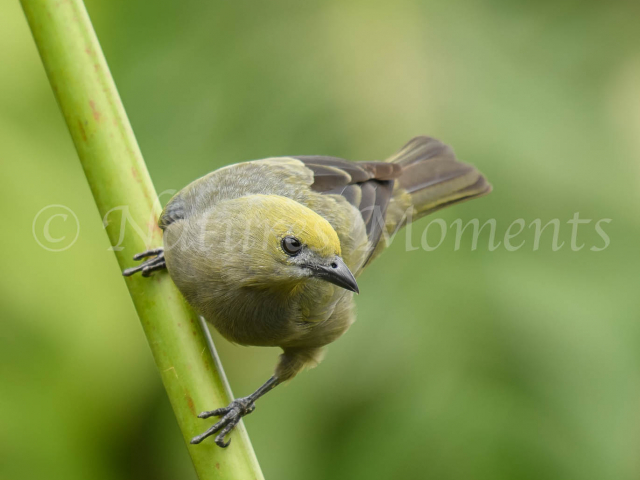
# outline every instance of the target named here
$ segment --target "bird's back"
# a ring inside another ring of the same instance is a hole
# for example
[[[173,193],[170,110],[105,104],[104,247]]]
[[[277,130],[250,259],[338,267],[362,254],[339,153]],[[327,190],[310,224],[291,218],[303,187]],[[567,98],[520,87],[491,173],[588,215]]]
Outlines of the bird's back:
[[[345,262],[355,273],[364,262],[369,246],[365,225],[359,212],[341,195],[326,195],[311,188],[315,181],[314,171],[306,166],[301,160],[291,157],[276,157],[266,159],[245,162],[221,168],[193,182],[175,195],[164,209],[159,222],[161,228],[166,229],[176,222],[184,221],[218,207],[222,202],[252,195],[275,195],[290,198],[309,208],[328,220],[338,234]]]
[[[345,262],[357,276],[366,264],[386,247],[388,236],[405,224],[444,207],[489,193],[492,187],[477,169],[471,165],[458,161],[450,147],[430,137],[416,137],[385,162],[350,162],[336,157],[316,156],[275,157],[236,164],[221,168],[193,182],[182,190],[167,204],[158,223],[164,229],[173,223],[214,208],[222,201],[255,194],[284,196],[303,204],[328,220],[339,236]]]

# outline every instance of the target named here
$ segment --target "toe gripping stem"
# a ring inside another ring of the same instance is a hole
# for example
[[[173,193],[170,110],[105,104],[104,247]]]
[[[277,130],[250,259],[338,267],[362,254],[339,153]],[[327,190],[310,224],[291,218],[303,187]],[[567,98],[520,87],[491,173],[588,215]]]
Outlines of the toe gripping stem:
[[[231,440],[225,442],[225,436],[231,432],[240,421],[242,417],[252,413],[255,409],[255,401],[260,397],[279,384],[278,378],[272,377],[254,393],[246,397],[235,399],[226,407],[200,413],[197,417],[205,419],[213,416],[222,417],[219,421],[202,434],[195,437],[191,440],[190,444],[198,444],[208,437],[214,434],[218,434],[215,438],[215,443],[222,448],[226,448],[230,444]]]
[[[137,266],[126,269],[122,272],[123,276],[130,276],[138,272],[142,271],[142,276],[147,277],[154,271],[164,269],[166,268],[166,263],[164,255],[164,248],[157,248],[136,254],[133,258],[134,260],[138,261],[144,258],[153,257]]]

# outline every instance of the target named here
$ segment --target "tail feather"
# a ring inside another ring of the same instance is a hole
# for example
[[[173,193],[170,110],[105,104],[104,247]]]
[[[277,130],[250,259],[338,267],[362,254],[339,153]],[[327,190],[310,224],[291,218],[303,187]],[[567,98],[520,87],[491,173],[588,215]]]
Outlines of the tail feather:
[[[398,197],[404,197],[409,194],[413,208],[413,220],[450,205],[488,194],[492,188],[485,178],[474,166],[458,161],[452,149],[448,146],[433,138],[422,136],[410,140],[402,149],[387,160],[387,162],[399,164],[402,168],[402,172],[395,182],[395,188],[398,192]]]

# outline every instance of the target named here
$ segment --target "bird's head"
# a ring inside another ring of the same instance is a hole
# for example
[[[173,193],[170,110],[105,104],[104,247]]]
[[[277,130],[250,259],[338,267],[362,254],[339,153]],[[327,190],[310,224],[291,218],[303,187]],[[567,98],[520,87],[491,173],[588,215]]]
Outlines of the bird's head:
[[[243,277],[239,282],[246,286],[294,286],[303,282],[315,279],[328,282],[354,292],[359,292],[355,278],[341,256],[340,240],[335,230],[327,220],[312,210],[295,201],[285,197],[272,195],[252,195],[234,200],[234,216],[238,221],[232,222],[237,226],[240,220],[243,225],[243,231],[241,236],[244,240],[240,255],[234,255],[234,266],[241,267]],[[242,217],[238,218],[238,212],[242,212]],[[235,247],[237,252],[237,241]]]

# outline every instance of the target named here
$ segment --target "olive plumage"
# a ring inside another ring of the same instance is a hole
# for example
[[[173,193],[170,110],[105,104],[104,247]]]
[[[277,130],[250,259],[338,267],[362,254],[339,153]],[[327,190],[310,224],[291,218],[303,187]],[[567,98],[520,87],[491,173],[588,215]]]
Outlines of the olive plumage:
[[[449,146],[429,137],[416,137],[385,162],[350,162],[339,158],[319,156],[286,156],[246,162],[221,168],[189,184],[169,201],[159,220],[165,247],[138,256],[156,256],[140,266],[124,271],[126,276],[141,270],[144,276],[164,267],[188,302],[227,339],[240,344],[281,347],[283,351],[274,373],[267,383],[251,395],[234,401],[227,407],[203,413],[200,417],[221,416],[222,420],[192,441],[196,443],[217,432],[216,443],[226,447],[225,438],[243,415],[253,411],[256,399],[280,383],[292,378],[304,368],[319,363],[324,352],[324,347],[345,333],[355,319],[353,294],[358,291],[356,280],[363,270],[386,246],[388,238],[404,225],[443,207],[489,193],[492,187],[475,167],[458,161]]]

